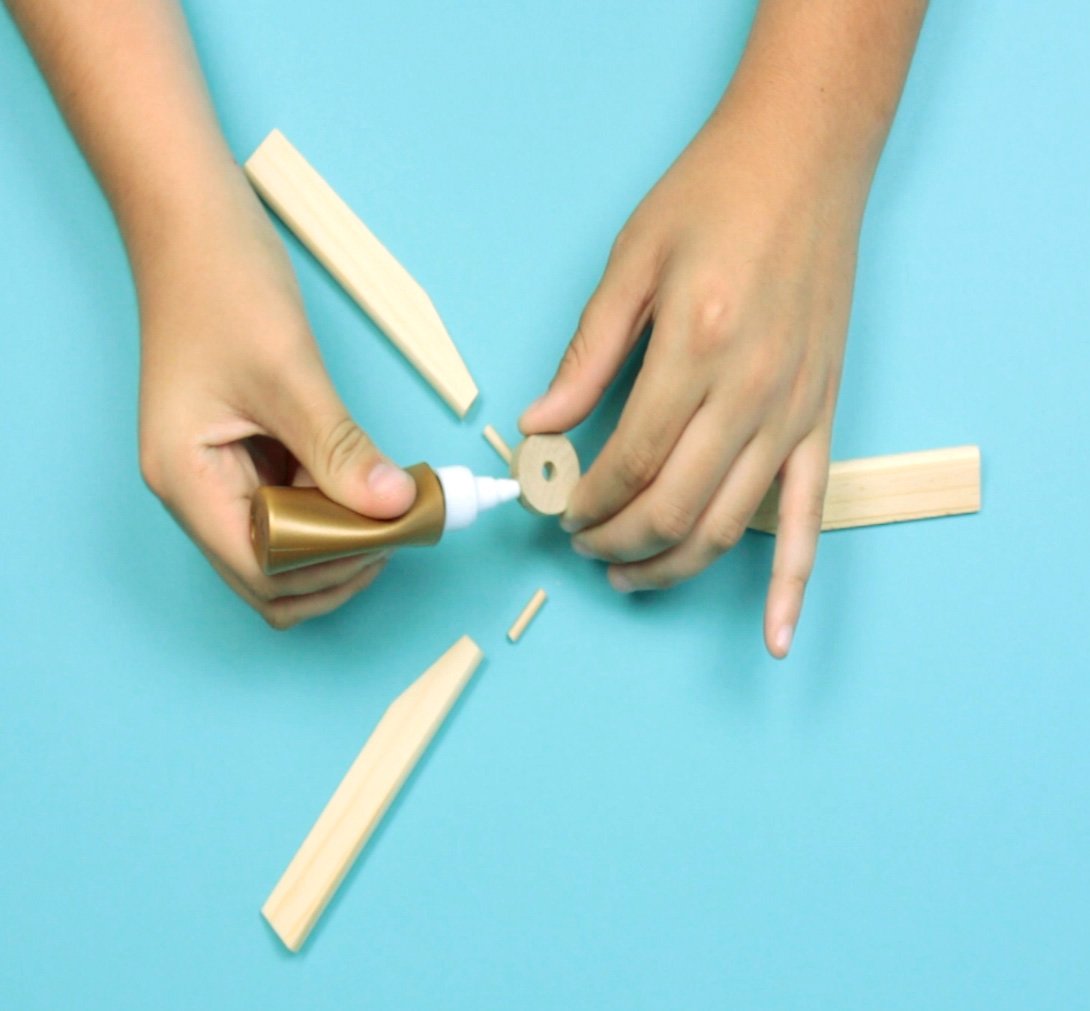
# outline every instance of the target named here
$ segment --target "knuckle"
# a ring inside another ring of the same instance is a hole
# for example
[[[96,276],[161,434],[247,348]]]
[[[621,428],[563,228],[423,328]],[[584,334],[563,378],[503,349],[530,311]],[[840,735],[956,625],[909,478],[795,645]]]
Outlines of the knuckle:
[[[783,525],[789,524],[800,532],[817,534],[821,529],[823,522],[826,487],[824,481],[820,484],[810,488],[794,502],[788,504],[781,500],[780,519]]]
[[[776,388],[780,379],[781,373],[773,356],[767,353],[757,353],[749,362],[742,380],[743,397],[752,402],[764,402]]]
[[[824,511],[824,490],[807,497],[800,509],[800,518],[807,528],[819,531],[823,523]]]
[[[820,416],[830,388],[828,376],[820,369],[814,370],[806,360],[799,362],[789,358],[788,365],[794,376],[786,398],[786,403],[790,417],[794,418],[797,437],[796,441],[800,441],[812,428]]]
[[[657,226],[653,216],[647,215],[645,206],[640,205],[617,233],[609,252],[607,269],[621,269],[626,275],[648,278],[662,262],[666,248],[665,237],[661,228]]]
[[[706,534],[706,538],[712,556],[718,556],[730,551],[741,540],[746,528],[745,523],[732,513],[716,517],[710,521]]]
[[[350,417],[343,416],[319,431],[315,454],[315,458],[320,461],[328,473],[335,474],[340,472],[358,458],[360,454],[370,449],[370,443],[366,436]]]
[[[688,337],[690,351],[700,358],[718,353],[728,344],[736,328],[735,323],[736,310],[733,300],[724,289],[721,281],[703,284],[694,302],[689,322]]]
[[[805,591],[808,581],[808,575],[797,571],[784,572],[774,570],[772,575],[775,582],[785,589],[790,590],[794,596],[802,597]]]
[[[652,447],[647,443],[641,440],[629,443],[621,451],[617,468],[618,479],[627,490],[634,491],[646,487],[657,474],[658,462]]]
[[[696,518],[693,510],[688,506],[675,500],[666,499],[654,504],[649,515],[649,524],[652,534],[657,541],[672,545],[678,544],[687,537],[693,528]]]
[[[164,498],[165,486],[163,468],[158,456],[141,446],[139,461],[140,472],[144,483],[150,491],[160,499]]]
[[[596,295],[608,290],[611,294],[610,301],[615,304],[619,302],[644,309],[652,294],[655,275],[662,258],[662,246],[653,232],[630,221],[619,232],[611,248],[604,273]],[[592,297],[591,305],[598,300]]]
[[[627,222],[619,231],[610,249],[608,260],[610,265],[614,265],[627,259],[631,252],[640,245],[636,231],[631,222]]]
[[[266,577],[262,577],[250,582],[250,590],[256,599],[264,604],[270,603],[277,599],[277,594],[271,579]]]
[[[159,498],[165,500],[167,481],[167,469],[165,461],[162,440],[153,436],[149,431],[141,430],[139,438],[138,455],[139,468],[142,479],[149,490]]]
[[[580,320],[575,333],[564,352],[560,366],[561,372],[581,372],[590,355],[590,343],[587,333],[592,310],[587,309]]]

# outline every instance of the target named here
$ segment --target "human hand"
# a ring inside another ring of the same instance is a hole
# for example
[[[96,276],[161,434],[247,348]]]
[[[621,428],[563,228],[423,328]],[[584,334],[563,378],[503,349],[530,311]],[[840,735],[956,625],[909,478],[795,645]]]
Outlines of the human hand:
[[[417,493],[411,476],[387,461],[351,417],[333,388],[306,320],[294,274],[281,242],[245,180],[237,170],[196,217],[177,220],[134,263],[141,309],[140,458],[144,479],[232,587],[276,629],[334,610],[373,581],[385,563],[385,553],[324,563],[269,577],[260,571],[250,542],[249,512],[252,495],[261,484],[317,485],[330,498],[369,517],[394,518],[409,509]]]
[[[622,591],[667,587],[697,573],[736,544],[775,477],[782,477],[778,532],[765,613],[765,641],[772,655],[783,657],[789,649],[815,556],[827,477],[830,440],[854,275],[856,246],[866,187],[865,179],[810,159],[777,134],[773,116],[749,114],[725,103],[635,211],[613,247],[603,278],[590,300],[547,393],[527,409],[519,423],[524,434],[570,430],[589,415],[650,322],[653,326],[644,361],[614,433],[574,491],[563,524],[578,552],[608,561],[611,584]]]

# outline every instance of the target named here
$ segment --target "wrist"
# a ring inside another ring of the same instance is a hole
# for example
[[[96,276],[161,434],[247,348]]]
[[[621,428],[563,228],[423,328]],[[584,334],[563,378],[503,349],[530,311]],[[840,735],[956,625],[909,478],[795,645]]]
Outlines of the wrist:
[[[251,193],[241,171],[225,148],[222,152],[167,163],[134,182],[108,195],[128,254],[138,290],[153,282],[160,272],[159,265],[197,255],[238,218],[239,206]]]
[[[761,0],[742,60],[712,119],[739,122],[752,131],[776,162],[767,169],[776,174],[785,171],[839,193],[862,209],[896,109],[927,0],[901,0],[897,3],[875,4],[867,0],[844,0],[840,5],[811,4],[801,0]]]
[[[835,132],[818,127],[797,108],[785,108],[779,95],[749,90],[744,93],[732,85],[702,130],[698,143],[710,144],[715,150],[715,162],[723,168],[721,178],[736,190],[741,185],[753,207],[772,219],[784,214],[815,215],[828,222],[837,221],[857,226],[861,220],[873,173],[875,160],[839,141]]]

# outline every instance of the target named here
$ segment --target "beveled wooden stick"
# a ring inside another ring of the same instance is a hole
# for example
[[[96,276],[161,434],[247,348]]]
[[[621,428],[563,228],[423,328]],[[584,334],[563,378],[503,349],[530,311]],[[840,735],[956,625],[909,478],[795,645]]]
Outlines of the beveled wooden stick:
[[[479,392],[464,362],[426,292],[306,160],[277,129],[272,131],[244,164],[245,172],[256,191],[348,292],[459,416],[464,416]]]
[[[464,635],[390,705],[262,908],[262,914],[286,946],[292,951],[298,951],[336,890],[483,658],[483,653],[472,639]]]

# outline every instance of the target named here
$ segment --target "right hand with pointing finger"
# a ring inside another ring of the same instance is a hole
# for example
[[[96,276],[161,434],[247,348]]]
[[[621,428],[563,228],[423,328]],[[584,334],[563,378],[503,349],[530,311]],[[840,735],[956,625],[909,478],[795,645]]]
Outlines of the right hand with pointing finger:
[[[353,420],[331,384],[303,310],[299,290],[286,252],[252,191],[238,171],[195,225],[179,221],[164,230],[153,254],[134,259],[141,314],[140,455],[144,479],[228,583],[276,629],[331,611],[371,584],[385,563],[386,553],[327,562],[268,577],[259,569],[250,540],[250,503],[255,490],[263,484],[317,485],[327,497],[366,516],[395,519],[413,504],[417,490],[411,476],[385,458]]]

